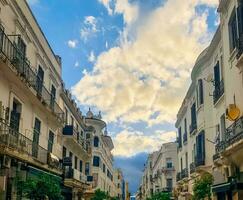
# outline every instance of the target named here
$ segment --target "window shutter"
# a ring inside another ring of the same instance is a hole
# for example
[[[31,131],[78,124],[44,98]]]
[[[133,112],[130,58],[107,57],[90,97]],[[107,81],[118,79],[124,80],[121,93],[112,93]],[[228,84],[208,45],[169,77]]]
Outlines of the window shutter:
[[[203,92],[203,82],[201,78],[198,82],[199,84],[199,101],[200,105],[204,103]]]
[[[241,54],[243,49],[243,5],[240,1],[238,8],[237,9],[237,13],[238,29],[238,35],[239,33],[238,37],[237,46],[239,52],[237,53],[240,54]]]
[[[214,68],[214,80],[215,88],[218,89],[220,85],[220,72],[219,63],[218,61]]]

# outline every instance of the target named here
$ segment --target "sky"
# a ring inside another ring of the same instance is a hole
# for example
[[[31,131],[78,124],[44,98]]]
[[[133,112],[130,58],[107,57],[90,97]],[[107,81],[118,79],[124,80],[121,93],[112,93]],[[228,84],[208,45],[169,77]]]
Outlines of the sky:
[[[176,116],[190,83],[190,72],[197,57],[203,49],[207,47],[218,25],[218,16],[216,11],[218,0],[28,0],[30,6],[49,42],[55,53],[62,57],[62,73],[66,88],[70,89],[82,111],[85,115],[90,106],[95,113],[101,110],[104,120],[108,123],[107,127],[115,146],[113,152],[115,159],[115,165],[123,170],[125,178],[129,181],[131,194],[135,193],[139,184],[147,154],[158,149],[165,142],[175,141],[176,135],[175,124]]]

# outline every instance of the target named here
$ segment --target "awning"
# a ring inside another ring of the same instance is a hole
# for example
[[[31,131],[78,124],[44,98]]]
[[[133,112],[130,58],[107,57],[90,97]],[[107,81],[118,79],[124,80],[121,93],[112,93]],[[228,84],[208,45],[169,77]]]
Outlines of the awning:
[[[62,181],[62,177],[56,175],[52,173],[39,169],[32,166],[28,166],[28,174],[31,176],[40,176],[44,174],[49,176],[53,179],[59,183],[63,182]]]
[[[228,182],[226,183],[215,185],[212,186],[212,192],[217,193],[230,191],[231,189],[231,191],[234,190],[243,190],[243,183],[232,182]]]
[[[212,192],[216,193],[225,192],[231,190],[231,184],[232,183],[228,182],[226,183],[215,185],[212,186]]]

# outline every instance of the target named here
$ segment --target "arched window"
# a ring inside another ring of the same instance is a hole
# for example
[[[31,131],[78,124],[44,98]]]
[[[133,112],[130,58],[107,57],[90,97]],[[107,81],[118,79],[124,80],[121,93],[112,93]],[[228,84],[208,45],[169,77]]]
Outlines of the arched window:
[[[96,135],[94,138],[94,147],[99,147],[99,139]]]

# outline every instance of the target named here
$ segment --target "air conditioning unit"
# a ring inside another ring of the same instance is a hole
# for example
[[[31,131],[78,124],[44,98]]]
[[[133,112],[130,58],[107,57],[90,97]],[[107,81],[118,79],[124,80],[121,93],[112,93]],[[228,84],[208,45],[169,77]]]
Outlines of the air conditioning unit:
[[[8,156],[4,155],[3,158],[2,167],[4,168],[8,168],[8,170],[11,166],[11,158]]]

